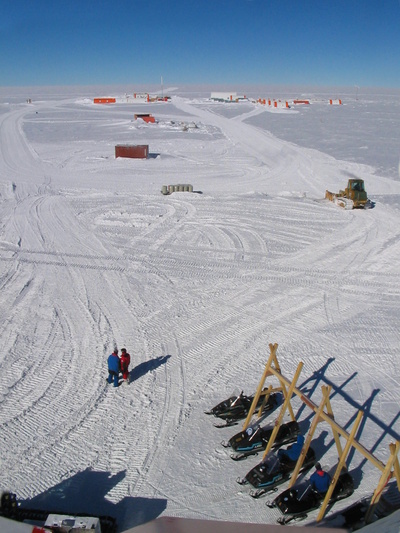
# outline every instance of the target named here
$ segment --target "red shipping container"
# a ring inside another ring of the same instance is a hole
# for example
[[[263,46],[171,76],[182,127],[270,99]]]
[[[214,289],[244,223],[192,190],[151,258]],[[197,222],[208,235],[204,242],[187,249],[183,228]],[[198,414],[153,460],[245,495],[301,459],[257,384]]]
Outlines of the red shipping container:
[[[115,158],[121,157],[128,158],[148,158],[149,150],[149,145],[115,145]]]
[[[155,118],[150,114],[135,114],[134,116],[135,120],[140,119],[141,119],[147,123],[155,123]]]
[[[114,98],[94,98],[94,103],[97,104],[103,104],[112,103],[116,103],[116,99]]]

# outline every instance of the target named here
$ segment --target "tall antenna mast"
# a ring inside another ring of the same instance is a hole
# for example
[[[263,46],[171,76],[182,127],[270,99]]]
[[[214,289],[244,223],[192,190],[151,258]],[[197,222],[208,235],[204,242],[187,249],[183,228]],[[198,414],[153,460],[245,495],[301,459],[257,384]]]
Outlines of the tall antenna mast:
[[[163,78],[161,75],[161,85],[162,97],[163,99]]]

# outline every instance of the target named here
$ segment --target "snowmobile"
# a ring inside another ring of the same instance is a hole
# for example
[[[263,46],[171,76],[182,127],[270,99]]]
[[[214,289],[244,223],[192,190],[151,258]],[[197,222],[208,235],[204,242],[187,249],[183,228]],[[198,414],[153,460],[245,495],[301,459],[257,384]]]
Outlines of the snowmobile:
[[[372,523],[382,519],[390,515],[399,509],[399,493],[396,481],[392,481],[382,490],[381,495],[377,503],[373,504],[373,495],[371,492],[368,496],[363,496],[358,500],[354,502],[347,507],[329,515],[319,522],[319,525],[325,528],[343,528],[343,530],[351,532],[361,529],[367,525],[366,518],[372,504],[372,513],[367,522]],[[313,522],[308,524],[311,527],[317,524]],[[377,532],[380,528],[376,523]]]
[[[226,448],[230,447],[237,453],[231,455],[231,458],[235,460],[239,460],[247,458],[249,455],[253,455],[266,448],[274,429],[273,426],[258,427],[255,428],[249,427],[244,431],[238,433],[231,438],[227,443],[223,442],[221,444]],[[278,432],[274,443],[274,447],[279,447],[285,444],[295,441],[300,432],[299,425],[295,420],[281,425]]]
[[[248,396],[244,395],[243,391],[238,395],[234,395],[216,405],[216,406],[204,414],[213,415],[226,421],[224,425],[216,425],[216,427],[225,427],[235,425],[238,420],[245,418],[248,414],[255,395]],[[263,413],[273,409],[278,405],[278,395],[273,392],[268,398],[263,408]],[[265,399],[265,394],[261,394],[255,409],[259,409],[262,405]]]
[[[293,520],[298,521],[306,518],[308,513],[313,510],[318,508],[321,504],[326,494],[314,491],[308,481],[284,491],[271,503],[267,502],[268,507],[274,508],[277,507],[284,516],[278,519],[279,524],[284,525]],[[339,477],[329,503],[331,504],[339,500],[349,497],[354,491],[354,484],[351,475],[345,470]]]
[[[289,479],[296,465],[297,461],[292,461],[286,456],[280,457],[275,453],[269,453],[263,461],[250,470],[245,477],[236,481],[243,486],[249,484],[253,487],[249,494],[254,498],[258,498],[267,493],[277,491],[276,487]],[[307,452],[306,456],[301,469],[301,472],[305,471],[312,467],[315,463],[316,459],[314,450],[310,447]]]

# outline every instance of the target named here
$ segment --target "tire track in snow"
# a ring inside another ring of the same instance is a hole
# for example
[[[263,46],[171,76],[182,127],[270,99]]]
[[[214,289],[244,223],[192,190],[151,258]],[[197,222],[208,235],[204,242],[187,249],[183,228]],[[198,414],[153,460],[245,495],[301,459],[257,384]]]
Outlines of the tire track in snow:
[[[112,258],[104,258],[100,259],[89,256],[78,256],[85,261],[79,262],[68,262],[66,254],[59,255],[52,253],[41,252],[41,256],[49,256],[54,259],[48,260],[40,258],[23,258],[27,251],[18,254],[18,262],[29,264],[103,271],[113,271],[121,273],[132,271],[141,272],[150,272],[167,280],[173,278],[192,278],[195,271],[197,279],[234,280],[269,282],[281,282],[289,285],[314,286],[334,286],[338,289],[343,288],[355,294],[367,290],[372,293],[376,291],[395,297],[398,293],[398,289],[393,283],[395,274],[358,270],[358,278],[354,279],[350,274],[346,282],[346,273],[319,269],[304,269],[293,267],[283,267],[272,266],[265,263],[265,273],[260,273],[260,263],[249,261],[219,261],[204,259],[183,260],[180,255],[153,259],[151,257],[137,261],[134,265],[135,259],[129,260],[129,265],[122,265],[118,266],[103,264],[93,264],[93,261],[106,262],[115,260]],[[15,262],[15,258],[0,258],[0,261]],[[371,280],[372,274],[377,277],[378,281]],[[27,252],[34,256],[38,252]],[[129,259],[126,255],[122,262]],[[242,266],[244,271],[239,271]]]
[[[7,190],[19,225],[7,227],[0,247],[1,279],[7,302],[15,302],[15,310],[0,305],[7,354],[4,367],[18,354],[22,365],[32,376],[39,402],[31,407],[23,395],[31,377],[21,374],[14,399],[31,409],[17,435],[26,442],[38,424],[42,432],[29,449],[30,457],[18,464],[19,449],[13,463],[15,470],[1,475],[22,495],[33,496],[89,467],[106,472],[126,471],[125,478],[106,495],[116,503],[131,495],[164,495],[178,512],[228,517],[234,504],[239,515],[248,516],[248,502],[235,497],[229,484],[208,484],[203,463],[227,476],[226,463],[212,451],[202,456],[182,455],[193,470],[193,494],[188,494],[183,464],[181,478],[168,467],[181,466],[176,457],[190,445],[197,450],[199,433],[210,423],[197,416],[213,394],[241,385],[251,393],[268,351],[267,342],[277,340],[291,349],[281,355],[290,371],[299,352],[308,356],[309,368],[332,353],[344,353],[329,369],[338,379],[354,370],[354,363],[345,361],[350,350],[366,359],[380,354],[396,370],[396,353],[387,349],[399,339],[395,321],[386,320],[397,310],[398,293],[396,271],[398,234],[391,228],[396,224],[367,223],[357,213],[341,213],[306,200],[269,196],[260,210],[250,198],[245,208],[242,194],[219,198],[181,197],[141,199],[140,195],[112,197],[106,193],[92,211],[93,194],[77,192],[69,200],[51,195],[50,184],[39,165],[34,170],[37,191],[17,183],[17,193]],[[170,351],[171,358],[166,365],[149,371],[127,387],[115,390],[104,385],[105,360],[110,341],[128,339],[132,342],[135,365]],[[56,378],[50,391],[43,386],[49,375],[40,373],[42,361],[30,361],[25,345],[33,341],[45,362],[53,352],[65,348],[63,365],[77,368],[82,361],[83,378],[72,371],[63,384]],[[265,185],[269,166],[260,164],[259,150],[249,153],[245,145],[238,158],[237,176],[251,177],[242,163],[256,160],[259,183],[252,177],[251,186]],[[381,375],[361,368],[355,397],[368,396],[368,387],[380,381]],[[288,157],[275,171],[295,169],[296,158],[274,143],[276,158]],[[132,224],[120,227],[114,208],[121,204]],[[208,151],[198,157],[195,143],[189,157],[204,169]],[[343,248],[357,248],[361,239],[364,246],[358,256],[343,254]],[[225,154],[214,168],[218,170],[233,154],[224,141]],[[72,422],[62,423],[81,402],[82,408]],[[311,322],[315,339],[304,338],[303,331]],[[254,510],[253,518],[265,523],[265,510]],[[386,260],[374,264],[375,253],[382,253]],[[65,400],[55,409],[56,393]],[[2,383],[0,391],[7,398],[9,389]],[[355,339],[350,349],[342,339]],[[384,399],[396,401],[392,390]],[[9,431],[6,442],[17,442]],[[230,163],[221,177],[233,171]],[[15,366],[6,377],[14,379]],[[378,314],[367,319],[370,309]],[[227,127],[228,138],[235,123]],[[34,300],[41,300],[40,313]],[[310,165],[305,157],[300,165]],[[230,137],[233,145],[241,140]],[[60,243],[53,236],[64,236]],[[27,488],[25,474],[31,481]],[[30,306],[36,314],[30,317]]]

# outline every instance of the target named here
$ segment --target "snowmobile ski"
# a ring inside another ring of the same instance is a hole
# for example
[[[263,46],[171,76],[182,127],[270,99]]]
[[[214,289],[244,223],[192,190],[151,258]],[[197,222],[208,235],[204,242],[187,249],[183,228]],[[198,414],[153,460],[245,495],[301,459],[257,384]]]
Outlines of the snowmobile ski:
[[[268,495],[272,494],[278,491],[278,488],[277,487],[270,489],[266,488],[258,489],[251,489],[249,493],[249,494],[252,498],[257,499],[261,497],[261,496]]]
[[[286,525],[290,522],[295,521],[297,522],[303,520],[307,518],[307,513],[303,513],[301,514],[290,516],[283,516],[277,519],[277,523],[281,525]]]
[[[249,454],[243,453],[235,453],[237,454],[232,454],[230,455],[231,459],[235,461],[239,461],[247,459],[249,456]],[[253,454],[251,455],[258,455],[257,453]]]
[[[226,423],[214,424],[215,429],[216,428],[223,428],[232,427],[239,424],[237,420],[230,420],[226,419],[225,422]]]

